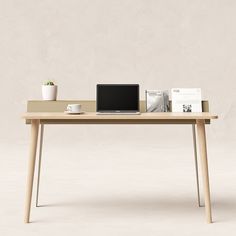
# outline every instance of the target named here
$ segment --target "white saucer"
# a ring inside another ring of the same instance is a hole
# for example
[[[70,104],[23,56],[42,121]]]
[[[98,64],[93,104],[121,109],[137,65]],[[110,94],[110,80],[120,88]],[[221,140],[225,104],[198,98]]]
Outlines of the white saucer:
[[[76,112],[64,111],[64,113],[69,114],[73,115],[72,114],[76,115],[77,113],[77,115],[85,113],[83,112],[85,111]]]

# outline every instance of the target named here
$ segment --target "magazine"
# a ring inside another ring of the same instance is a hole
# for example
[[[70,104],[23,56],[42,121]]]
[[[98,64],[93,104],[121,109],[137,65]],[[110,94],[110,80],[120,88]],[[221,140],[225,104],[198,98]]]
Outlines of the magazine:
[[[169,109],[169,96],[168,91],[154,90],[147,90],[145,91],[146,95],[146,112],[167,112]]]
[[[172,112],[202,112],[202,102],[201,89],[199,88],[174,88],[171,90],[172,100]]]

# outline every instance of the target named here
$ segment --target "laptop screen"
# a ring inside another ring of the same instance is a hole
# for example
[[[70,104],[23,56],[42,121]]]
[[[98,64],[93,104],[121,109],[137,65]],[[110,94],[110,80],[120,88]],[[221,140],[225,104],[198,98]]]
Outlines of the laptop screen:
[[[137,84],[98,84],[97,87],[97,99],[96,103],[97,107],[97,112],[120,112],[125,111],[123,112],[135,111],[139,111],[139,85]]]

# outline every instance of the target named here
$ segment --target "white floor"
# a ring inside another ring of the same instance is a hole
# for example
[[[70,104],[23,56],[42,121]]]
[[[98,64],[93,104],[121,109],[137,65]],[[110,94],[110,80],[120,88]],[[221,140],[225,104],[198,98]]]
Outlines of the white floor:
[[[41,189],[39,200],[41,207],[35,208],[35,188],[34,190],[31,216],[32,224],[23,224],[23,218],[26,172],[27,168],[28,148],[27,143],[17,144],[1,144],[1,163],[0,170],[1,176],[0,181],[1,189],[0,202],[1,206],[0,215],[0,235],[4,236],[11,235],[103,235],[189,235],[236,235],[236,175],[235,168],[236,164],[235,151],[231,149],[221,148],[214,146],[209,147],[209,164],[212,201],[213,224],[206,224],[204,209],[197,206],[196,187],[193,153],[190,147],[171,147],[156,145],[121,141],[114,143],[109,140],[105,141],[89,142],[85,140],[84,142],[56,146],[46,143],[42,163]],[[79,145],[79,149],[75,149],[75,145]],[[121,144],[123,149],[118,148]]]

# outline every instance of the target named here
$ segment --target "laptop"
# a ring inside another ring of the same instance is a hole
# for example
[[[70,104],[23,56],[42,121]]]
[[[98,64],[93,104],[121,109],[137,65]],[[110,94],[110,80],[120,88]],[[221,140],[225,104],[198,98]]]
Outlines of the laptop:
[[[97,114],[128,114],[133,115],[140,114],[139,99],[139,85],[137,84],[97,84],[96,99],[96,108]]]

